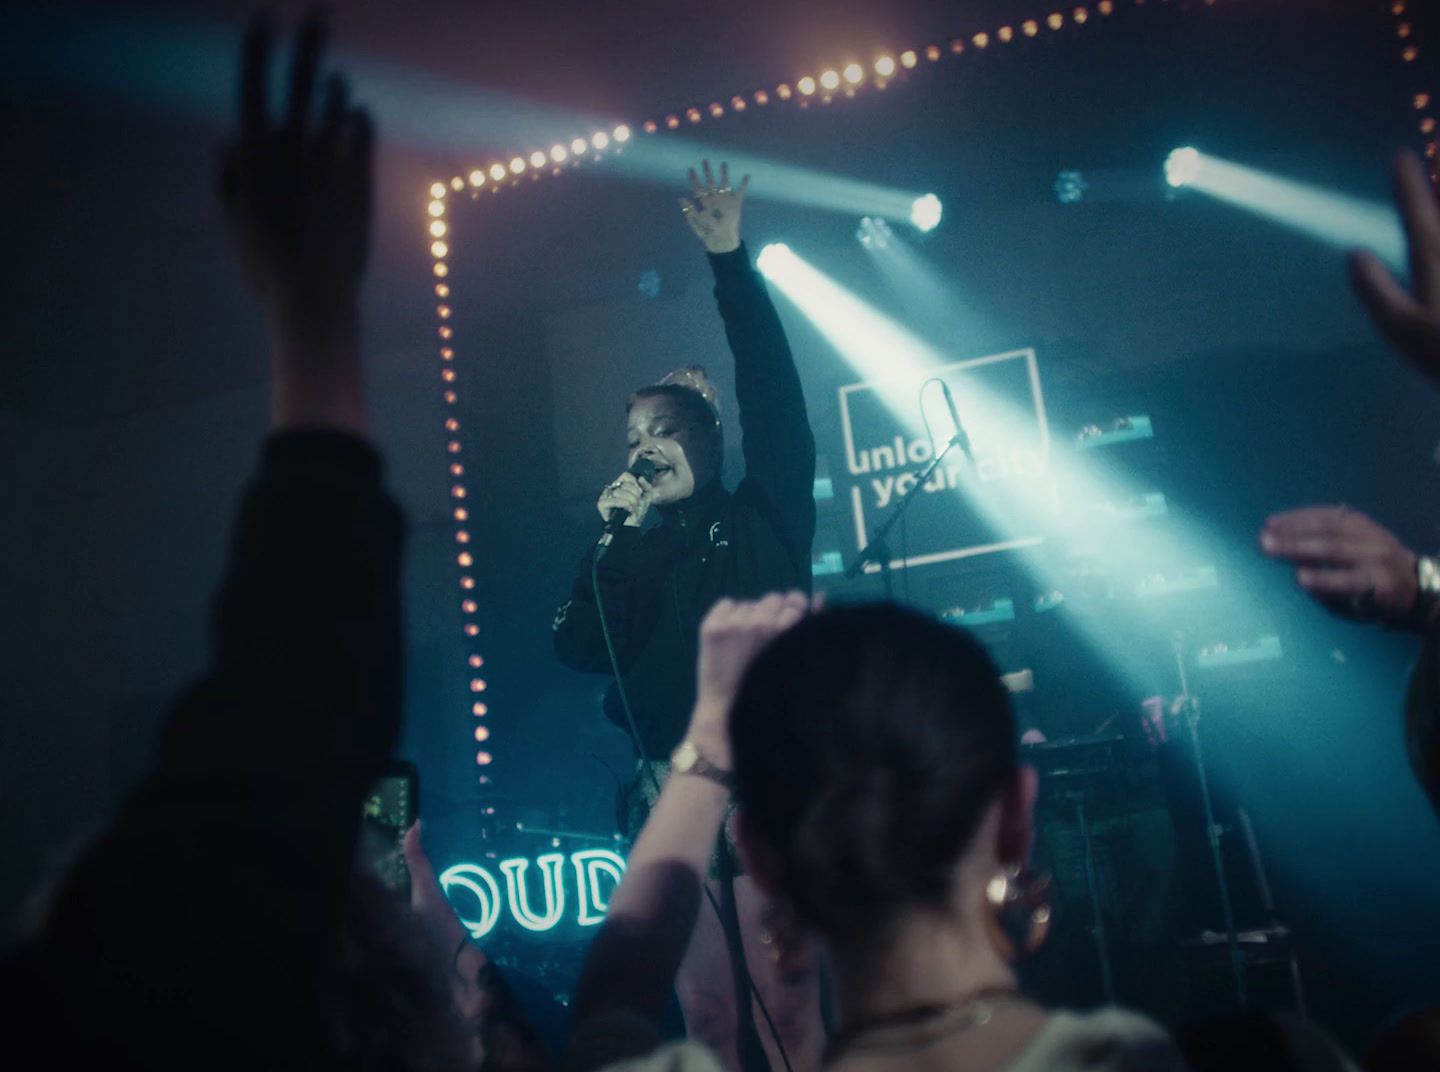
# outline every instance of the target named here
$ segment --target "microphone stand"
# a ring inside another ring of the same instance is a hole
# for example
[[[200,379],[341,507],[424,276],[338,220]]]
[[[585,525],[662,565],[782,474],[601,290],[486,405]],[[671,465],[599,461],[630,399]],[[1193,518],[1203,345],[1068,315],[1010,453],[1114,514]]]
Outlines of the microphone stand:
[[[888,517],[874,531],[870,539],[842,575],[847,580],[855,580],[871,562],[879,564],[886,601],[893,601],[892,558],[887,537],[909,507],[914,498],[948,454],[956,447],[965,445],[965,434],[957,424],[957,431],[938,454],[921,470],[917,471],[914,484],[896,502]]]

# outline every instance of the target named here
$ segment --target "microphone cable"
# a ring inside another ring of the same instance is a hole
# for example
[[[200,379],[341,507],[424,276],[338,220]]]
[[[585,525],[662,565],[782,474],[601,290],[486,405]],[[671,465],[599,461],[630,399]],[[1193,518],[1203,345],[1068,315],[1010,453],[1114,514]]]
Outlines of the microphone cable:
[[[598,559],[592,555],[591,570],[591,583],[602,633],[617,690],[633,746],[658,801],[662,788],[651,761],[645,749],[631,705],[609,626],[599,582]],[[726,924],[726,918],[707,881],[702,878],[701,887],[720,924],[730,952],[733,967],[740,973],[752,1000],[761,1012],[786,1072],[794,1072],[780,1033],[749,971],[737,926],[737,933],[732,935]],[[737,1020],[750,1011],[736,1009]]]

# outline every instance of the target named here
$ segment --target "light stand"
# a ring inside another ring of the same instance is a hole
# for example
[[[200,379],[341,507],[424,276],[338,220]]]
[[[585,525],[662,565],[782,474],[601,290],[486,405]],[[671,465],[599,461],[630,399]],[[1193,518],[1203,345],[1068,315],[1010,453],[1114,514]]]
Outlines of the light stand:
[[[1203,808],[1207,837],[1216,878],[1236,999],[1239,1009],[1247,1008],[1244,956],[1240,948],[1232,899],[1221,853],[1221,828],[1216,819],[1206,767],[1204,762],[1199,729],[1199,703],[1190,692],[1184,657],[1183,637],[1177,635],[1173,641],[1185,721],[1190,739]]]

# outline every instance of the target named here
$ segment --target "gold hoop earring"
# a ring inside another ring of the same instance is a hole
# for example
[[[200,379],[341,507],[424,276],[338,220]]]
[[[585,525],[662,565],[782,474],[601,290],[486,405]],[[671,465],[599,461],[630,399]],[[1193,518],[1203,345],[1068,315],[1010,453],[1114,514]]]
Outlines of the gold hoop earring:
[[[782,977],[794,977],[806,974],[812,967],[809,945],[797,922],[793,910],[784,898],[774,898],[764,910],[760,940],[767,949],[770,958]]]
[[[1039,949],[1046,939],[1052,917],[1051,898],[1053,885],[1049,876],[1034,872],[1016,863],[1006,866],[987,883],[985,894],[989,910],[986,915],[987,932],[1000,957],[1012,962]]]

